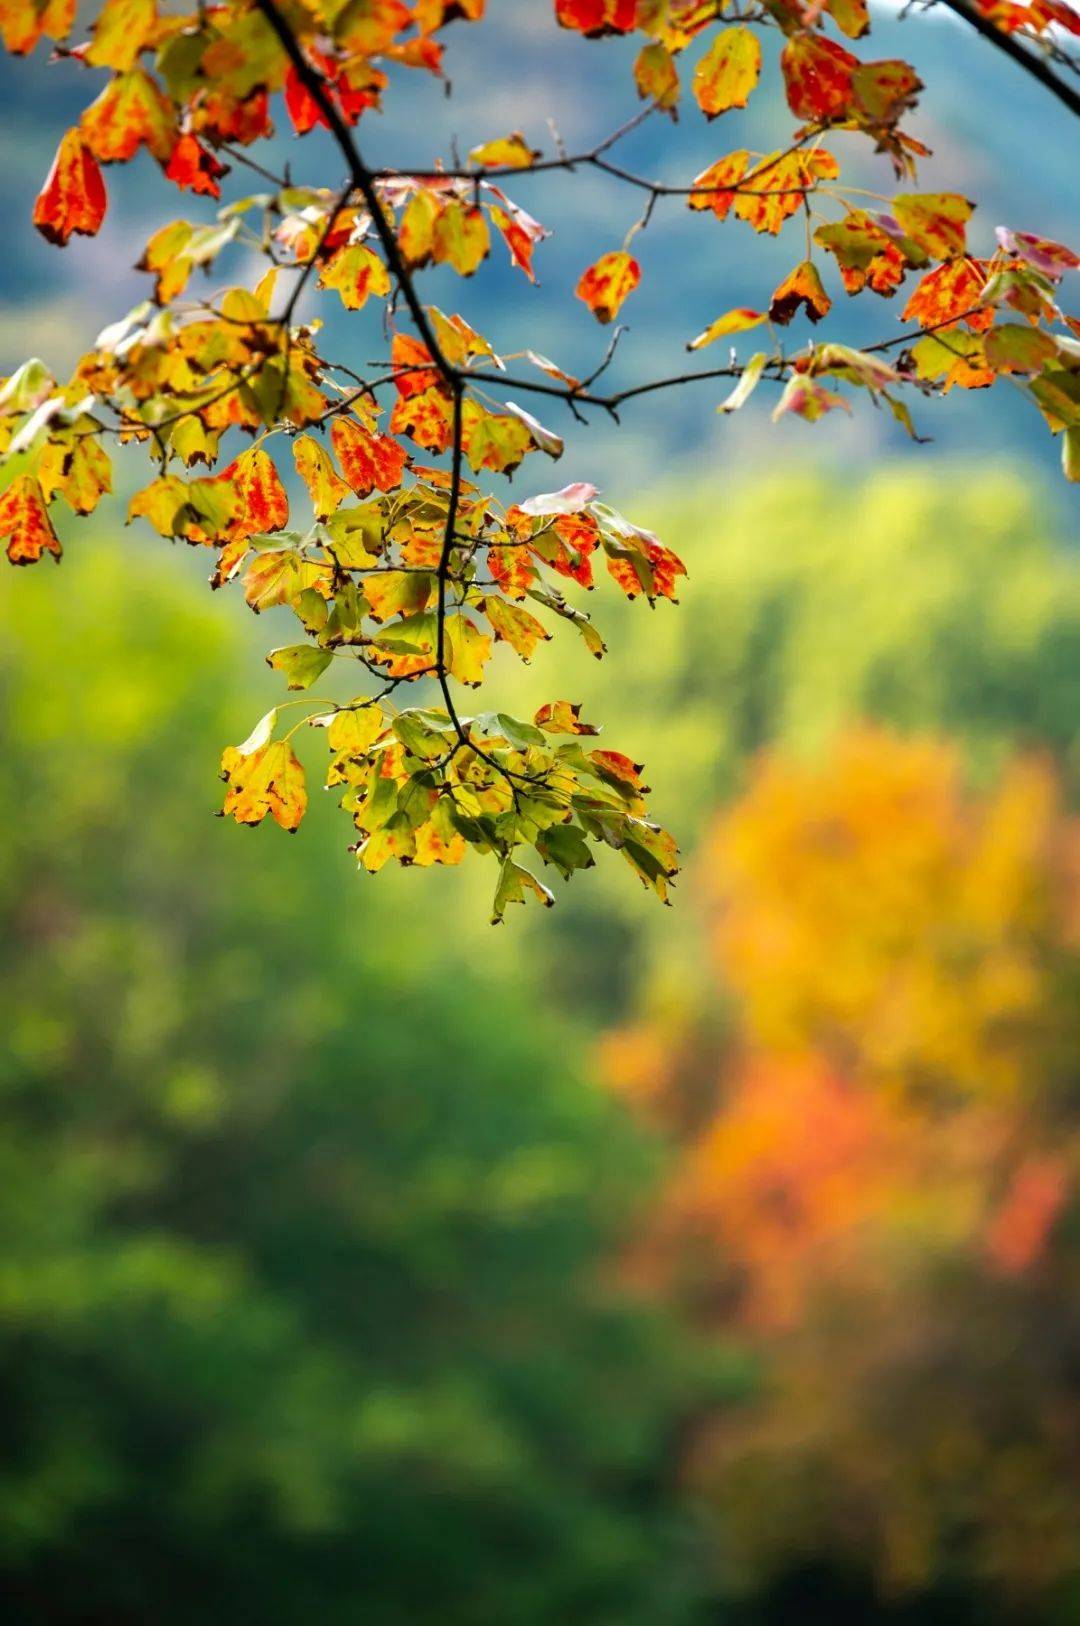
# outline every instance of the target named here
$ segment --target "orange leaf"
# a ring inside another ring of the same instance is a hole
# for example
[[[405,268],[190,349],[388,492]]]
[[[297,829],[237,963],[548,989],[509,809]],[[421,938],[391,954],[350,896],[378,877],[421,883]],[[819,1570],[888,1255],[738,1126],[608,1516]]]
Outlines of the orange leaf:
[[[189,132],[181,136],[174,147],[165,171],[165,176],[181,189],[189,189],[196,193],[220,198],[219,180],[229,172],[229,166],[221,162]]]
[[[834,157],[822,148],[810,153],[799,152],[771,155],[754,166],[744,178],[744,190],[737,193],[734,206],[736,216],[750,224],[757,233],[778,234],[786,220],[803,206],[804,199],[820,179],[836,179],[840,169]]]
[[[744,150],[738,150],[717,161],[696,177],[688,199],[688,206],[696,211],[711,209],[720,221],[725,219],[737,194],[729,189],[744,178],[750,155]]]
[[[8,537],[7,556],[12,564],[23,565],[38,561],[46,550],[59,559],[63,550],[53,528],[39,483],[32,475],[20,475],[0,496],[0,539]]]
[[[638,262],[624,250],[604,254],[582,274],[575,291],[577,297],[583,300],[601,323],[610,323],[618,313],[625,300],[639,284],[641,274]]]
[[[66,38],[70,32],[75,18],[76,0],[50,0],[42,7],[34,0],[0,0],[0,39],[8,52],[23,56],[33,50],[43,35],[57,41]]]
[[[288,498],[275,466],[269,456],[257,446],[242,453],[218,478],[225,480],[231,478],[238,511],[232,522],[231,531],[235,537],[280,531],[287,523],[289,514]]]
[[[993,323],[993,311],[989,309],[975,310],[987,280],[985,262],[965,257],[944,262],[924,276],[912,294],[902,314],[902,321],[916,320],[924,328],[939,327],[965,318],[969,327],[976,331],[987,329]]]
[[[843,220],[821,226],[814,232],[814,241],[835,255],[846,291],[851,295],[859,293],[865,285],[884,297],[890,297],[905,275],[907,263],[899,247],[862,210],[851,210]]]
[[[406,451],[392,437],[375,435],[348,419],[339,417],[334,420],[331,430],[331,440],[345,479],[358,496],[366,496],[374,489],[388,491],[400,485],[406,461]]]
[[[818,272],[813,263],[807,260],[800,263],[782,282],[773,293],[769,309],[770,320],[782,325],[789,324],[802,304],[808,318],[816,324],[828,311],[832,303],[823,286]]]
[[[432,366],[433,359],[430,350],[419,340],[405,334],[395,334],[391,346],[391,364],[394,371],[395,386],[399,394],[404,397],[419,394],[439,385],[439,375]]]
[[[78,130],[73,128],[67,131],[62,139],[44,186],[35,203],[33,223],[48,240],[63,246],[74,232],[90,236],[98,233],[107,208],[107,197],[101,170]]]
[[[175,117],[170,103],[153,80],[140,68],[115,76],[98,97],[82,114],[80,125],[88,145],[100,162],[125,162],[131,160],[142,144],[161,162],[167,164],[176,142]]]

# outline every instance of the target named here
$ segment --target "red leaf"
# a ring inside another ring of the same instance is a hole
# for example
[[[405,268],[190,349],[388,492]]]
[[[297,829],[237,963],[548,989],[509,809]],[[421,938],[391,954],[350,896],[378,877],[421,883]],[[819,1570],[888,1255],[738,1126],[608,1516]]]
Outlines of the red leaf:
[[[219,179],[228,173],[229,167],[220,161],[189,132],[181,136],[175,145],[164,174],[181,189],[190,189],[196,193],[209,195],[215,198],[220,198]]]
[[[852,99],[852,74],[860,65],[858,59],[843,47],[818,34],[800,33],[786,42],[780,58],[789,106],[797,117],[820,123],[844,117]]]
[[[107,197],[101,170],[78,130],[73,128],[67,131],[62,139],[45,184],[35,203],[33,223],[48,240],[63,246],[74,232],[90,236],[98,233],[107,208]]]
[[[349,419],[335,418],[331,430],[331,440],[345,480],[358,496],[365,497],[374,489],[388,491],[400,486],[405,465],[406,451],[391,436],[374,435]]]
[[[0,496],[0,539],[8,537],[7,557],[13,564],[24,565],[38,561],[46,550],[59,558],[62,550],[53,528],[38,480],[31,475],[20,475]]]

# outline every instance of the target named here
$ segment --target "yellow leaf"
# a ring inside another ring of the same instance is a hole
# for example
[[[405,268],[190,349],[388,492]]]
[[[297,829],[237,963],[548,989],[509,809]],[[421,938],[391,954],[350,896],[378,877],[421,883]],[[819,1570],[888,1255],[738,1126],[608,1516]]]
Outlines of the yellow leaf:
[[[697,350],[705,347],[719,338],[750,330],[767,320],[765,313],[756,311],[746,307],[736,307],[715,320],[712,324],[687,345],[688,350]]]
[[[731,109],[744,107],[760,76],[762,56],[760,46],[755,35],[746,27],[733,27],[722,30],[694,72],[693,92],[703,112],[711,119]]]

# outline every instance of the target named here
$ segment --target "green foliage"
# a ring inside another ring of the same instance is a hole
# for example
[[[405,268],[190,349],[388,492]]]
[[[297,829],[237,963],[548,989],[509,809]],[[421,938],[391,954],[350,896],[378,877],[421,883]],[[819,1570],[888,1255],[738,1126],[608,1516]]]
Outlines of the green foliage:
[[[12,1430],[0,1483],[0,1569],[20,1623],[361,1622],[683,1622],[694,1614],[688,1524],[663,1484],[670,1437],[702,1392],[697,1364],[661,1317],[627,1305],[598,1269],[647,1178],[651,1159],[618,1110],[566,1064],[571,1036],[548,1011],[545,1025],[525,1020],[525,992],[454,947],[449,913],[437,939],[372,890],[342,889],[337,859],[317,834],[277,843],[212,820],[214,742],[254,698],[236,680],[242,650],[192,594],[102,547],[72,563],[66,591],[23,577],[1,610],[4,735],[0,775],[10,823],[0,862],[5,923],[0,1004],[0,1360]]]

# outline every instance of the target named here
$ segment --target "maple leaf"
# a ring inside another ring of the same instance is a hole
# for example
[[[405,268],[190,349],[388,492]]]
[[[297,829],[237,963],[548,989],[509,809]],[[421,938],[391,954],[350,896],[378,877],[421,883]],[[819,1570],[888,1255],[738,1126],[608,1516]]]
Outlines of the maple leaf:
[[[556,0],[556,18],[560,25],[590,37],[599,37],[606,34],[624,34],[633,30],[637,22],[637,0]]]
[[[497,640],[506,641],[526,661],[530,660],[539,643],[549,640],[551,635],[537,618],[520,606],[489,595],[483,602],[484,612],[491,625]]]
[[[736,307],[716,319],[700,334],[687,344],[687,349],[696,350],[706,347],[717,339],[750,330],[767,320],[767,314],[747,307]]]
[[[892,202],[893,213],[903,233],[932,259],[947,260],[964,254],[966,245],[965,225],[975,207],[971,201],[956,193],[895,195]]]
[[[509,136],[495,139],[472,148],[469,153],[470,162],[484,168],[529,169],[542,154],[530,147],[521,131],[515,131]]]
[[[832,303],[823,286],[819,273],[811,261],[807,260],[796,266],[774,291],[769,308],[769,319],[781,325],[788,325],[802,306],[811,322],[818,323],[828,312]]]
[[[142,50],[152,42],[158,23],[156,0],[107,0],[94,24],[91,42],[85,52],[85,60],[95,66],[124,71],[132,69]]]
[[[523,270],[532,282],[536,281],[533,265],[533,255],[537,244],[549,235],[546,229],[502,193],[497,187],[485,182],[485,186],[498,201],[489,207],[490,219],[505,241],[513,264]]]
[[[170,103],[150,76],[140,68],[115,76],[98,97],[82,114],[80,125],[86,143],[97,159],[104,163],[129,161],[143,144],[161,163],[168,163],[177,140],[175,116]]]
[[[77,129],[69,129],[63,137],[44,185],[35,202],[33,224],[50,241],[64,247],[73,233],[92,236],[99,231],[107,209],[106,191],[101,171],[87,143]]]
[[[328,454],[320,444],[308,435],[301,435],[293,442],[293,452],[297,469],[309,492],[316,518],[326,520],[349,494],[350,488],[338,475]]]
[[[978,309],[987,280],[986,263],[965,256],[946,261],[925,275],[912,293],[902,314],[903,321],[916,320],[923,328],[940,328],[963,319],[974,330],[985,329],[992,324],[994,318],[992,309]]]
[[[198,194],[220,198],[220,181],[229,171],[229,166],[220,161],[193,134],[187,133],[179,137],[169,158],[165,171],[165,176],[182,190],[189,189]]]
[[[731,109],[745,107],[760,75],[762,58],[760,44],[750,29],[741,26],[722,29],[696,68],[692,85],[694,95],[700,108],[710,120]]]
[[[221,758],[221,774],[228,786],[221,811],[241,824],[258,825],[269,814],[282,829],[294,834],[303,818],[307,805],[304,770],[291,747],[284,741],[252,745],[250,740],[240,747],[227,747]],[[261,727],[250,739],[255,740],[261,732]]]
[[[406,462],[405,450],[391,437],[371,434],[360,425],[345,417],[336,417],[331,428],[331,440],[345,479],[356,494],[363,497],[375,489],[389,491],[400,485]]]
[[[865,287],[885,297],[891,297],[905,275],[907,263],[901,250],[881,228],[874,223],[865,211],[851,209],[843,220],[822,225],[814,231],[814,241],[835,255],[844,286],[849,295],[855,295]]]
[[[282,529],[288,523],[289,509],[288,498],[274,463],[261,448],[253,447],[239,456],[219,477],[224,482],[231,482],[237,508],[231,526],[233,535],[242,536],[271,533]]]
[[[749,161],[749,153],[745,150],[738,150],[715,162],[695,178],[688,200],[688,206],[696,211],[711,209],[720,221],[726,218],[736,197],[735,187],[744,177]]]
[[[339,250],[319,272],[319,288],[336,288],[346,311],[362,311],[370,298],[384,299],[390,292],[390,276],[378,255],[362,241]]]
[[[44,5],[35,0],[3,0],[0,4],[0,37],[6,50],[13,54],[24,55],[32,51],[43,36],[60,41],[68,37],[75,19],[77,0],[48,0]]]
[[[37,562],[45,551],[59,559],[62,549],[52,525],[39,482],[33,476],[24,474],[17,477],[0,495],[0,539],[7,539],[7,557],[12,564],[23,565]]]
[[[680,91],[678,71],[673,55],[663,43],[653,42],[642,48],[635,62],[634,69],[635,84],[640,98],[654,103],[659,109],[676,118]]]
[[[780,231],[785,221],[802,207],[805,199],[819,181],[835,179],[840,171],[834,156],[819,147],[811,153],[797,152],[770,155],[756,164],[744,182],[744,189],[735,195],[734,214],[752,226],[756,232],[774,235]]]
[[[490,251],[490,235],[486,217],[480,208],[455,201],[445,206],[435,217],[431,235],[431,254],[436,263],[448,263],[463,277],[472,277]]]
[[[851,101],[853,71],[859,67],[859,60],[844,47],[815,32],[800,32],[787,40],[781,55],[781,65],[788,104],[795,116],[816,123],[826,123],[846,116]]]
[[[600,323],[608,324],[614,319],[626,299],[640,283],[641,274],[638,262],[627,251],[617,251],[604,254],[583,272],[575,290],[576,296],[587,304]]]

